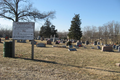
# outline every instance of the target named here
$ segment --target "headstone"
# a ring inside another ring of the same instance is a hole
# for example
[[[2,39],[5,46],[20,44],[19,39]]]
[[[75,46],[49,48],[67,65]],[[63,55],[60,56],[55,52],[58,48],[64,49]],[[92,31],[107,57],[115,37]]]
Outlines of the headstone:
[[[69,51],[78,51],[74,48],[70,49],[67,50]]]
[[[20,42],[20,40],[17,40],[17,42]]]
[[[45,39],[42,37],[41,40],[42,41]]]
[[[97,46],[97,49],[101,49],[100,46]]]
[[[51,45],[51,40],[47,40],[47,44]]]
[[[64,44],[66,41],[63,41]]]
[[[0,39],[0,44],[1,42],[1,37]]]
[[[5,40],[9,40],[9,36],[5,36]]]
[[[85,44],[88,45],[89,43],[89,41],[85,41]]]
[[[113,51],[112,48],[112,46],[102,46],[102,51]]]
[[[42,43],[39,43],[35,46],[40,47],[46,47],[46,44]]]
[[[76,44],[77,46],[82,47],[82,43],[78,41]]]
[[[115,49],[116,45],[113,45],[113,49]]]
[[[37,40],[40,40],[40,36],[39,37],[38,35]]]
[[[21,40],[21,43],[26,43],[26,40]]]
[[[97,42],[97,45],[100,45],[100,42]]]
[[[55,44],[59,44],[58,40],[57,42],[56,40]]]
[[[97,41],[94,41],[94,45],[97,45]]]
[[[118,50],[118,47],[120,46],[116,45],[115,49]]]
[[[75,39],[74,41],[73,39],[72,43],[76,43]]]
[[[120,47],[119,45],[118,50],[120,53]]]
[[[104,46],[110,46],[108,44],[104,44]]]

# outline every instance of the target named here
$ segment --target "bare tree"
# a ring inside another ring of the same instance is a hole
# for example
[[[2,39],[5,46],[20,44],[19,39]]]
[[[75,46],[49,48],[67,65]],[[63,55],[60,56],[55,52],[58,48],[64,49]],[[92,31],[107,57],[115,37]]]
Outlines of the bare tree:
[[[27,1],[25,0],[0,0],[0,18],[5,18],[13,21],[18,22],[21,20],[28,21],[32,20],[36,21],[36,19],[43,19],[49,17],[53,18],[54,17],[54,13],[56,12],[51,11],[47,13],[41,13],[36,9],[32,7],[32,4],[27,4],[26,6],[22,5],[24,2],[25,5]],[[21,2],[22,4],[20,4]]]
[[[114,22],[114,31],[113,29],[114,35],[114,42],[117,43],[118,43],[118,42],[120,38],[119,35],[120,37],[120,23],[116,22],[115,24]]]

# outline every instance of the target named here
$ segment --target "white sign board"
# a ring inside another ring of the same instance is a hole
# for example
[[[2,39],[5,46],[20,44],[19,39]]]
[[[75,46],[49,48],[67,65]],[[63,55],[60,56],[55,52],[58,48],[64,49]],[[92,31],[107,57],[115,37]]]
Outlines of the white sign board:
[[[33,22],[13,22],[13,29],[12,38],[15,39],[29,40],[34,40],[34,33],[35,23]]]

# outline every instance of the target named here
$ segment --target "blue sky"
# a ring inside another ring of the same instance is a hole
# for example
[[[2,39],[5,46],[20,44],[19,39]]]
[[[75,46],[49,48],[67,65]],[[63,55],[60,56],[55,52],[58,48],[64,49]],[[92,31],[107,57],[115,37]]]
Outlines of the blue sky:
[[[120,22],[120,0],[30,0],[30,2],[34,4],[32,5],[39,10],[40,10],[40,12],[56,11],[55,17],[56,16],[54,19],[50,20],[53,25],[55,25],[57,30],[60,31],[68,31],[68,30],[70,27],[72,18],[74,17],[74,14],[80,14],[80,18],[82,23],[81,26],[82,30],[85,26],[101,26],[106,23],[115,20],[113,21],[117,21]],[[35,23],[36,25],[36,30],[40,30],[40,28],[44,23],[45,21],[43,20],[41,20]],[[5,23],[7,23],[8,24],[3,24],[1,21],[1,20],[4,21],[1,18],[0,20],[0,24],[2,25],[6,25],[11,27],[12,22],[7,20],[4,20]]]

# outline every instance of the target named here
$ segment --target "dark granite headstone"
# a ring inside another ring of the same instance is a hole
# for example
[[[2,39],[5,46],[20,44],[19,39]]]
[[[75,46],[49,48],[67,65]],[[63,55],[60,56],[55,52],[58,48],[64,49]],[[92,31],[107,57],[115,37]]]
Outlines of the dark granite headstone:
[[[89,41],[85,41],[85,44],[88,45],[89,43]]]
[[[64,44],[66,41],[63,41]]]
[[[57,42],[56,40],[55,44],[59,44],[58,40]]]
[[[47,44],[51,45],[51,40],[49,40],[48,39]]]
[[[116,45],[115,49],[118,50],[118,47],[120,46]]]
[[[69,51],[78,51],[74,48],[70,49],[67,50]]]
[[[0,44],[1,42],[1,37],[0,39]]]
[[[100,46],[97,46],[97,49],[101,49]]]
[[[118,50],[120,53],[120,47],[119,45]]]
[[[5,40],[9,40],[9,36],[5,36]]]
[[[42,43],[39,43],[35,46],[40,47],[46,47],[46,44]]]
[[[116,45],[113,45],[113,49],[115,49]]]
[[[20,42],[20,40],[17,40],[17,42]]]
[[[94,41],[94,45],[97,45],[97,41]]]
[[[82,47],[82,43],[81,42],[77,42],[76,44],[77,46]]]
[[[100,42],[97,42],[97,45],[100,45]]]

